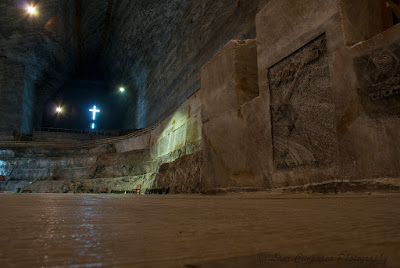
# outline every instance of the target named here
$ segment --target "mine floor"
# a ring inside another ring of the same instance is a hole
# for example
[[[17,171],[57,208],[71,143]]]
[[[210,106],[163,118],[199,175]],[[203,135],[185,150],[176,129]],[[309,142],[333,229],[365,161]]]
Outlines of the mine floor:
[[[213,267],[400,267],[400,194],[343,194],[335,195],[277,194],[259,192],[252,193],[217,195],[163,195],[147,196],[131,195],[15,194],[0,194],[0,267]]]

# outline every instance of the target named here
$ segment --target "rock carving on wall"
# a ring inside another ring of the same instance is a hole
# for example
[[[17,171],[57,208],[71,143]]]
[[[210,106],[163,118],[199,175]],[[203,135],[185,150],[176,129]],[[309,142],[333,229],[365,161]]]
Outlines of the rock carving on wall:
[[[354,68],[357,74],[359,85],[358,91],[361,103],[365,111],[370,117],[375,118],[385,116],[398,116],[400,112],[400,46],[397,42],[384,48],[377,49],[358,57],[354,61]]]
[[[268,73],[271,102],[272,130],[274,163],[277,169],[291,169],[303,166],[321,167],[329,165],[334,161],[336,153],[336,137],[334,121],[334,110],[331,93],[331,88],[327,48],[325,35],[321,35],[291,55],[269,68]]]

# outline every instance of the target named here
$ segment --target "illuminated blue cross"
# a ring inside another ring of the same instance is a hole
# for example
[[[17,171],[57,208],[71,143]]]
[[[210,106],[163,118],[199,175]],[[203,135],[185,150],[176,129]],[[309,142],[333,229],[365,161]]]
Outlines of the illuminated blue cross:
[[[96,113],[99,113],[101,111],[99,110],[98,110],[96,106],[93,106],[93,108],[89,110],[89,111],[93,113],[93,122],[96,118]]]

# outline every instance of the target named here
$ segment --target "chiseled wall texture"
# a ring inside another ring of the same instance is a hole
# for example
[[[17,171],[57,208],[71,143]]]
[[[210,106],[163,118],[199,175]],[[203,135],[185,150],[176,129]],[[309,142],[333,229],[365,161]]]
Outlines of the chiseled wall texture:
[[[343,47],[339,1],[305,0],[297,1],[295,6],[290,0],[270,1],[257,16],[256,23],[257,27],[258,57],[258,67],[260,94],[265,102],[264,111],[269,121],[266,127],[266,133],[269,155],[264,167],[268,174],[273,186],[287,186],[337,179],[338,163],[336,128],[336,121],[332,80],[330,76],[332,70],[330,64],[332,52],[337,49],[334,44],[340,43]]]
[[[297,1],[295,6],[288,0],[269,2],[257,17],[258,66],[260,93],[266,104],[266,112],[271,121],[267,126],[267,136],[271,144],[270,157],[266,169],[270,172],[273,183],[277,186],[302,184],[333,179],[348,179],[386,177],[399,177],[400,167],[397,160],[400,154],[400,139],[393,134],[399,131],[399,97],[396,93],[398,82],[398,48],[400,43],[397,37],[399,29],[398,25],[384,32],[380,26],[382,18],[377,14],[375,1],[367,1],[357,10],[350,0],[337,1],[305,0]],[[385,89],[390,91],[387,96],[383,95]],[[369,27],[374,22],[376,27]]]
[[[39,148],[0,149],[0,175],[6,175],[6,182],[0,182],[0,190],[13,191],[17,188],[25,187],[36,192],[97,192],[117,190],[131,190],[138,184],[142,184],[143,190],[155,187],[156,176],[161,165],[172,162],[186,155],[198,154],[196,159],[199,159],[201,147],[201,107],[199,91],[184,102],[170,115],[156,125],[154,129],[146,134],[135,137],[111,139],[108,143],[91,148],[83,148],[79,147],[67,149]],[[186,182],[193,182],[193,175],[200,177],[199,165],[194,164],[186,169],[193,173],[184,172],[174,184],[169,181],[163,183],[163,187],[171,187],[179,186],[178,192],[192,192],[200,189],[195,189]],[[182,170],[184,166],[179,166],[176,170]],[[55,142],[63,142],[61,139]],[[29,182],[34,182],[31,186]]]
[[[203,125],[202,136],[202,147],[203,157],[201,175],[202,186],[206,189],[212,188],[235,187],[270,187],[269,179],[264,172],[264,166],[269,159],[267,142],[265,138],[265,130],[268,123],[264,112],[265,106],[259,94],[257,67],[257,40],[232,40],[201,69],[202,111],[202,121]]]
[[[198,149],[201,138],[202,125],[201,116],[201,100],[200,98],[201,92],[199,91],[194,94],[177,108],[174,112],[159,123],[155,129],[151,132],[150,151],[153,159],[163,158],[178,150],[185,149],[184,154],[188,154],[192,153]]]
[[[38,16],[33,17],[26,14],[25,1],[5,0],[0,3],[0,68],[6,64],[9,73],[3,75],[0,95],[4,96],[8,89],[6,85],[13,85],[19,110],[14,113],[13,130],[24,133],[30,133],[32,126],[39,127],[42,123],[43,105],[60,89],[65,82],[77,73],[86,78],[97,79],[104,73],[112,88],[124,85],[127,89],[128,109],[124,114],[127,129],[136,129],[150,126],[172,112],[200,87],[200,68],[221,48],[231,39],[254,38],[256,33],[255,28],[255,17],[258,12],[269,0],[202,0],[132,1],[128,0],[114,1],[111,7],[109,0],[59,0],[37,1]]]
[[[4,139],[13,139],[13,130],[17,130],[20,129],[21,123],[21,111],[22,107],[21,103],[23,98],[22,93],[22,89],[24,85],[23,75],[25,69],[23,64],[9,60],[7,57],[0,57],[0,135]]]
[[[362,6],[361,10],[356,10],[350,1],[298,0],[295,5],[291,0],[269,1],[257,16],[256,24],[257,32],[256,49],[250,40],[231,41],[203,67],[201,76],[203,136],[202,188],[225,187],[277,187],[297,185],[339,179],[366,179],[384,177],[399,177],[400,141],[399,137],[400,125],[399,75],[400,71],[400,24],[383,32],[379,26],[382,18],[377,15],[375,2],[365,1],[368,7]],[[236,77],[244,76],[250,81],[255,77],[249,73],[243,75],[243,70],[258,70],[258,84],[249,84],[259,89],[259,96],[250,94],[248,100],[241,102],[242,81]],[[256,50],[257,66],[251,63],[253,56],[252,49]],[[376,27],[369,26],[376,20]]]
[[[339,120],[338,134],[340,157],[341,176],[353,178],[362,177],[400,177],[400,164],[398,160],[400,156],[400,138],[398,134],[400,130],[400,25],[396,25],[383,33],[375,36],[365,42],[361,42],[345,51],[337,53],[336,59],[333,63],[335,70],[342,69],[344,64],[350,75],[340,71],[338,87],[338,101],[340,109],[338,114]],[[348,61],[342,62],[340,57],[349,57]]]
[[[200,87],[200,68],[221,48],[231,39],[255,38],[255,15],[269,0],[199,0],[135,1],[123,0],[116,1],[113,7],[110,32],[104,61],[106,72],[115,85],[124,84],[134,93],[130,96],[132,104],[126,116],[127,128],[142,128],[153,124],[171,112]]]
[[[400,98],[399,92],[400,74],[400,24],[380,33],[378,28],[369,28],[371,22],[365,19],[371,11],[371,19],[379,19],[374,8],[365,8],[359,13],[350,5],[350,1],[298,0],[294,6],[291,0],[275,0],[268,3],[256,17],[257,39],[235,40],[229,42],[202,68],[201,90],[185,101],[149,133],[143,136],[115,142],[110,146],[95,148],[80,158],[57,156],[55,165],[46,163],[49,159],[30,161],[34,154],[47,157],[41,150],[21,152],[5,152],[0,164],[2,169],[14,175],[23,170],[27,172],[20,176],[31,179],[48,167],[63,165],[73,173],[54,173],[94,179],[108,178],[114,182],[141,183],[147,187],[183,186],[176,191],[191,191],[193,187],[205,188],[228,187],[276,187],[305,184],[335,179],[361,179],[381,177],[398,177],[400,173],[399,159],[400,155]],[[150,95],[139,100],[151,100],[154,105],[148,108],[142,104],[137,122],[146,122],[154,113],[154,120],[170,109],[169,97],[180,92],[185,96],[189,80],[197,76],[186,73],[194,66],[188,56],[183,65],[163,65],[165,73],[174,76],[176,68],[184,70],[176,81],[185,85],[171,90],[168,84],[174,80],[160,81],[153,89],[152,74],[169,54],[168,63],[181,58],[167,49],[172,41],[167,41],[159,52],[158,63],[145,60],[137,68],[145,74],[130,81],[132,86],[139,81],[137,88],[147,89]],[[141,51],[120,49],[116,58],[122,60],[109,68],[126,72],[125,68],[135,55],[139,58]],[[129,48],[131,39],[127,38],[111,45]],[[19,155],[23,157],[23,162],[18,158],[13,160],[19,166],[15,168],[4,162]],[[150,96],[159,85],[158,99]],[[153,71],[146,74],[146,66]],[[158,171],[166,177],[155,175]],[[354,30],[360,35],[351,35]],[[170,48],[180,48],[178,44]]]
[[[16,131],[29,134],[35,121],[40,126],[43,104],[62,86],[64,82],[75,70],[76,56],[75,12],[74,1],[58,0],[41,1],[36,5],[40,15],[33,17],[28,15],[25,9],[26,1],[5,0],[0,2],[0,87],[0,101],[7,104],[1,105],[0,116],[0,128],[6,127],[8,132]]]

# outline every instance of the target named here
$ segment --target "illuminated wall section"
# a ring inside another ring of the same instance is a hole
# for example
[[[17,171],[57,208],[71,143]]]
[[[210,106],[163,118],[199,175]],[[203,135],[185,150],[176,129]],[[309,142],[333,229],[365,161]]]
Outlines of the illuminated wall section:
[[[171,162],[183,155],[192,153],[198,150],[199,143],[201,140],[201,114],[200,91],[199,91],[193,95],[180,106],[169,116],[160,123],[151,133],[150,148],[150,152],[153,159],[157,159],[161,158],[167,162]]]

